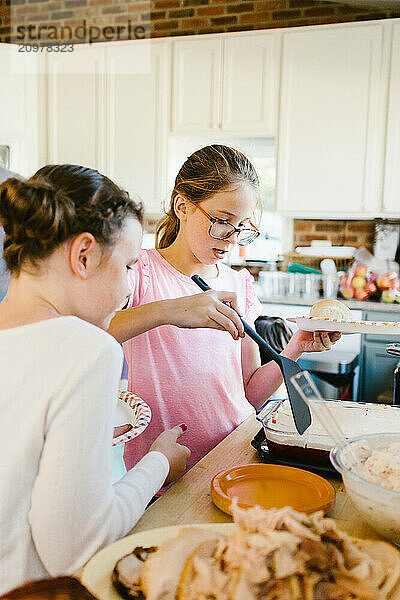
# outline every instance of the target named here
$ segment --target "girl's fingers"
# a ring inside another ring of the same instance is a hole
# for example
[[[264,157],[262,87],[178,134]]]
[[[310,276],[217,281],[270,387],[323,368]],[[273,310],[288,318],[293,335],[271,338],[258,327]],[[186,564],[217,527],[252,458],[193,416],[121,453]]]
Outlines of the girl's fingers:
[[[232,309],[241,316],[243,316],[240,310],[238,302],[237,294],[233,292],[218,291],[217,296],[220,301],[220,302],[229,303]]]
[[[320,335],[320,339],[322,344],[326,350],[330,350],[331,348],[331,340],[328,332],[322,332],[321,330]]]
[[[184,423],[181,424],[176,426],[171,429],[171,433],[172,431],[175,436],[176,434],[176,439],[179,439],[187,430],[187,425]]]
[[[231,319],[226,316],[218,310],[214,310],[210,315],[210,319],[215,322],[219,325],[231,335],[235,340],[239,339],[239,335],[238,330],[235,326]]]
[[[341,337],[342,334],[339,332],[332,332],[334,333],[330,333],[329,336],[332,343],[336,343]]]
[[[231,321],[232,321],[240,337],[244,337],[244,329],[243,324],[238,315],[237,312],[230,307],[223,303],[222,303],[217,306],[217,311],[221,313]]]

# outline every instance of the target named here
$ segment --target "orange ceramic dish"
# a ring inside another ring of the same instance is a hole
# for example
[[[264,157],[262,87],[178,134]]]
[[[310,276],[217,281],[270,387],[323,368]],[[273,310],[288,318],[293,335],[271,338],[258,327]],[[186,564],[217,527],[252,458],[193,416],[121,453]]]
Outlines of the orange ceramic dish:
[[[232,499],[236,497],[241,508],[248,508],[257,504],[265,508],[290,506],[297,511],[309,513],[319,510],[327,512],[333,503],[335,496],[335,491],[332,485],[322,477],[308,471],[293,467],[260,463],[234,467],[228,470],[222,471],[213,478],[211,484],[211,496],[215,505],[224,512],[231,514],[230,509]]]

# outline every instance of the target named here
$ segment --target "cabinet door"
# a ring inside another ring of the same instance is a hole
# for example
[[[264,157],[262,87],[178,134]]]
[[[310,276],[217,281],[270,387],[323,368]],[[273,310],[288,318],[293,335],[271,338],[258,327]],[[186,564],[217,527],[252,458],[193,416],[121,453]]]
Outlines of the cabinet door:
[[[109,44],[107,49],[108,95],[108,147],[107,172],[111,178],[131,193],[139,194],[144,203],[146,212],[160,214],[162,201],[165,194],[166,166],[166,146],[168,126],[168,101],[167,84],[169,72],[169,46],[165,41],[143,40],[131,42]]]
[[[49,161],[59,163],[68,163],[79,164],[100,170],[104,169],[105,136],[104,87],[105,83],[104,64],[104,45],[99,44],[79,46],[75,44],[73,53],[49,54],[47,58],[48,62],[48,104],[49,118],[48,122],[49,152]]]
[[[181,40],[173,42],[173,73],[172,96],[172,131],[178,133],[208,132],[218,130],[220,125],[221,71],[221,56],[222,38],[213,38],[192,40]]]
[[[222,129],[228,131],[272,135],[276,134],[276,125],[279,59],[279,46],[280,36],[275,32],[236,37],[227,37],[224,42]]]
[[[391,67],[389,90],[389,98],[387,128],[386,153],[383,206],[383,211],[400,217],[400,109],[400,23],[394,23],[393,28]]]
[[[45,88],[45,61],[43,55],[36,53],[18,53],[18,45],[10,44],[0,44],[0,143],[10,147],[10,169],[25,176],[31,175],[46,161],[46,134],[43,96]]]
[[[373,213],[379,205],[382,164],[383,115],[381,62],[383,25],[352,25],[346,26],[334,26],[285,32],[283,38],[283,53],[279,133],[277,187],[278,208],[293,215],[314,216],[322,215],[340,216]]]
[[[376,402],[379,395],[385,391],[393,389],[393,379],[394,371],[399,361],[398,358],[387,355],[385,343],[376,343],[364,342],[362,350],[362,361],[361,386],[358,401],[367,402]]]

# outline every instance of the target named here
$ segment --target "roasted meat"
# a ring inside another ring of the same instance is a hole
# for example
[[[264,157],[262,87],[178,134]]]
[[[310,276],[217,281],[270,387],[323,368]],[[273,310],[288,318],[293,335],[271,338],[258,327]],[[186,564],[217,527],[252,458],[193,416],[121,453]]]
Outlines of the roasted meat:
[[[184,528],[177,537],[165,542],[143,562],[130,554],[132,564],[123,564],[119,571],[124,581],[136,595],[130,598],[150,600],[400,600],[400,554],[394,547],[385,542],[353,538],[340,530],[333,519],[324,518],[322,513],[306,515],[289,508],[265,510],[259,507],[243,510],[234,505],[232,509],[237,527],[230,536],[223,536],[208,529]]]

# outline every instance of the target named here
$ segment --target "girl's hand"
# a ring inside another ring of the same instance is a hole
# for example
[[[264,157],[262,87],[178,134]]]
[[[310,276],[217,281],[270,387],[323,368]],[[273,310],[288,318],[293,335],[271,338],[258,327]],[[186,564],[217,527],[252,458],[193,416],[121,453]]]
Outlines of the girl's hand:
[[[174,481],[185,469],[191,452],[188,448],[177,443],[177,440],[186,432],[187,427],[184,423],[171,429],[166,430],[157,437],[150,448],[150,451],[157,451],[163,453],[168,459],[170,466],[169,473],[164,484]]]
[[[132,429],[132,425],[130,424],[127,424],[123,425],[114,427],[113,434],[113,438],[115,438],[126,433]]]
[[[325,332],[321,331],[313,332],[298,330],[290,340],[286,348],[295,354],[299,355],[305,352],[319,352],[331,349],[331,346],[337,342],[341,337],[341,333],[337,332]]]
[[[239,318],[240,312],[238,304],[237,295],[232,292],[210,290],[205,292],[201,293],[174,299],[168,301],[169,324],[184,328],[212,328],[220,330],[226,330],[236,340],[245,335],[243,325]]]

